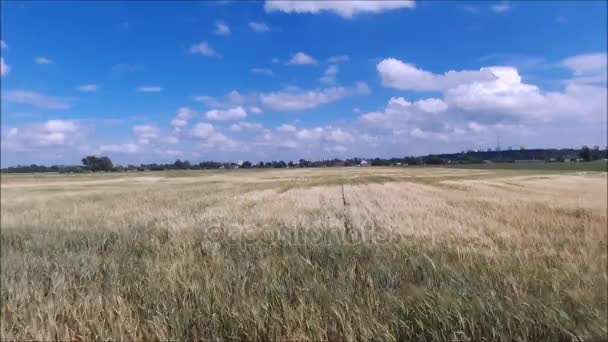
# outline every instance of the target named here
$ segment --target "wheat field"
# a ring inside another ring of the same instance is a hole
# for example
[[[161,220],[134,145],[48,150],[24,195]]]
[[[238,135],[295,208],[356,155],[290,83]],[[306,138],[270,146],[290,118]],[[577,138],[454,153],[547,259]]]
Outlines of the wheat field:
[[[263,170],[182,171],[81,175],[3,175],[1,185],[1,340],[326,340],[525,341],[607,340],[608,336],[607,176],[605,172],[547,172],[504,170],[468,170],[441,168],[373,168],[354,168]]]

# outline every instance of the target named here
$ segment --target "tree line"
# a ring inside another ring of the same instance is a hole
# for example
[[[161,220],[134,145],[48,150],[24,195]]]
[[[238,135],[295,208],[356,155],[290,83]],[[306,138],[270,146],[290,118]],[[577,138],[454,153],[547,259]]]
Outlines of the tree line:
[[[129,164],[125,166],[115,165],[108,156],[87,156],[81,159],[82,165],[59,165],[47,166],[34,164],[13,166],[1,169],[1,173],[22,173],[45,172],[73,173],[88,172],[105,172],[179,170],[227,169],[242,168],[246,169],[257,168],[291,168],[298,167],[302,168],[319,167],[352,166],[366,165],[373,166],[424,165],[430,165],[480,163],[485,161],[509,163],[518,160],[536,160],[550,162],[560,162],[573,159],[580,161],[590,161],[607,158],[607,151],[584,146],[580,149],[528,149],[497,151],[463,151],[459,153],[445,154],[434,154],[416,157],[412,156],[399,158],[375,158],[371,159],[357,158],[318,160],[313,161],[300,158],[297,162],[291,161],[261,161],[256,163],[248,161],[244,161],[240,163],[228,162],[206,161],[198,163],[178,159],[173,163],[160,164],[156,163],[135,165]]]

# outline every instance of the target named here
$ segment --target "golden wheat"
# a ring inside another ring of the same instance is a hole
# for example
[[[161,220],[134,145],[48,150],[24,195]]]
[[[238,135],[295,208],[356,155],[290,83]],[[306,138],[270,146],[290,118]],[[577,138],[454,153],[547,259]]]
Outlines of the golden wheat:
[[[1,336],[3,340],[138,339],[282,339],[329,340],[333,339],[438,340],[461,338],[476,340],[567,340],[607,338],[607,173],[558,173],[417,168],[332,168],[316,169],[161,172],[93,175],[2,176],[2,283]]]

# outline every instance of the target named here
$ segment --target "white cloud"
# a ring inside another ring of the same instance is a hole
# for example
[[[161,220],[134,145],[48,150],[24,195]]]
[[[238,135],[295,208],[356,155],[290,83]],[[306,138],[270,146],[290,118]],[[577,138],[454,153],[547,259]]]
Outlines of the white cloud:
[[[509,2],[507,1],[503,1],[498,4],[492,5],[491,8],[493,12],[498,13],[504,13],[508,12],[511,8],[511,6]]]
[[[8,48],[7,44],[2,40],[0,40],[0,48]]]
[[[265,11],[270,12],[279,11],[287,13],[309,13],[316,14],[322,12],[330,12],[345,18],[351,18],[360,13],[379,13],[387,11],[405,8],[415,8],[415,2],[407,0],[361,0],[355,1],[333,0],[317,1],[301,0],[297,1],[281,0],[276,0],[268,1],[265,2]]]
[[[202,42],[191,45],[190,52],[195,54],[199,54],[210,57],[217,56],[218,56],[217,52],[214,49],[209,46],[207,42],[204,41]]]
[[[71,107],[72,99],[68,98],[48,96],[31,91],[19,90],[10,90],[2,94],[2,100],[5,101],[21,104],[25,104],[40,108],[51,109],[67,109]]]
[[[512,67],[490,67],[485,69],[491,71],[497,78],[492,81],[480,81],[460,85],[446,91],[445,99],[449,106],[454,106],[467,111],[482,112],[511,115],[523,119],[530,119],[551,120],[561,116],[576,116],[593,120],[605,118],[607,97],[606,88],[602,87],[572,83],[568,84],[564,92],[544,92],[534,85],[523,83],[521,77],[516,69]]]
[[[199,123],[191,129],[190,133],[194,138],[203,139],[207,139],[216,133],[215,129],[213,125],[209,123]]]
[[[5,62],[3,57],[0,57],[0,76],[4,76],[8,74],[10,70],[10,66],[8,66]]]
[[[124,144],[115,144],[101,145],[99,148],[100,152],[105,153],[109,152],[118,153],[137,153],[141,151],[140,147],[138,145],[130,143],[126,143]]]
[[[339,144],[351,144],[353,143],[355,139],[352,134],[340,128],[336,128],[334,129],[330,129],[326,137],[327,140],[332,141]]]
[[[88,85],[83,85],[76,88],[77,91],[84,92],[95,92],[99,89],[99,85],[95,84],[86,84]]]
[[[248,106],[248,110],[250,113],[257,114],[263,113],[262,109],[261,109],[258,107],[254,106],[250,106],[249,108]]]
[[[561,64],[572,71],[575,77],[573,81],[579,83],[593,83],[606,82],[608,70],[607,66],[608,62],[608,54],[604,53],[593,53],[589,54],[581,54],[564,59]]]
[[[409,64],[393,58],[388,58],[380,62],[377,66],[377,70],[382,80],[383,86],[404,90],[411,90],[430,91],[447,89],[462,84],[477,81],[492,80],[496,77],[488,70],[482,69],[478,71],[471,71],[467,70],[461,71],[449,71],[444,74],[434,74],[431,72],[416,68],[413,64]]]
[[[267,68],[252,68],[251,71],[253,73],[261,75],[272,76],[273,74],[272,70]]]
[[[275,57],[275,58],[272,59],[272,63],[276,64],[280,63],[280,59]]]
[[[346,62],[349,61],[349,56],[347,55],[338,55],[336,56],[332,56],[326,61],[329,63],[333,63],[333,64],[342,62]]]
[[[365,94],[369,93],[369,89],[365,83],[359,81],[354,88],[336,87],[306,91],[282,91],[260,94],[260,102],[265,106],[275,110],[296,111],[314,108],[320,105],[338,100],[348,96],[359,94]]]
[[[256,32],[261,33],[269,31],[270,28],[269,27],[266,23],[260,22],[249,22],[249,26],[252,30]]]
[[[246,100],[245,96],[241,95],[237,90],[233,90],[226,95],[226,96],[228,100],[231,104],[242,104],[246,102]]]
[[[137,137],[140,144],[147,144],[151,140],[157,139],[160,133],[160,129],[158,127],[150,125],[137,125],[132,128],[134,133]]]
[[[171,124],[177,131],[186,126],[187,126],[189,120],[195,115],[194,111],[187,107],[182,107],[180,108],[179,108],[177,113],[175,117],[172,119]]]
[[[238,122],[238,123],[233,124],[229,127],[232,131],[239,132],[245,130],[259,130],[263,129],[263,126],[259,123],[242,122]]]
[[[473,121],[467,124],[467,127],[472,131],[478,133],[483,131],[487,128],[485,126]]]
[[[43,123],[31,124],[19,127],[14,127],[9,130],[2,143],[3,147],[7,147],[11,149],[26,149],[53,146],[69,145],[73,143],[79,138],[82,129],[78,122],[71,120],[49,120]]]
[[[317,141],[321,139],[323,137],[324,131],[322,127],[314,127],[316,128],[306,129],[302,129],[298,131],[297,131],[295,135],[296,139],[309,142]]]
[[[246,111],[240,106],[232,108],[225,110],[220,110],[216,109],[212,110],[206,112],[206,116],[208,120],[218,121],[235,120],[242,119],[246,117],[247,115]]]
[[[423,131],[419,128],[413,128],[415,129],[411,130],[410,134],[412,137],[417,138],[423,139],[428,137],[428,133],[427,133]]]
[[[35,63],[40,64],[53,64],[53,61],[45,57],[38,57],[34,59]]]
[[[292,56],[292,58],[285,64],[292,65],[315,65],[318,63],[317,62],[314,58],[307,54],[302,52],[297,52],[297,53]]]
[[[164,89],[162,87],[158,86],[139,86],[137,89],[138,92],[160,92]]]
[[[230,35],[231,31],[229,25],[222,21],[217,21],[215,24],[215,34],[220,35],[225,35],[223,36]]]
[[[425,99],[417,101],[413,104],[416,106],[421,110],[430,113],[438,113],[446,111],[448,107],[446,103],[442,100],[437,98],[427,98],[429,99]]]
[[[296,127],[292,125],[287,124],[283,124],[275,129],[280,132],[293,132],[297,131],[297,127]]]
[[[330,65],[324,72],[323,76],[319,79],[322,82],[328,84],[335,84],[336,80],[336,77],[339,70],[337,66],[335,65]]]

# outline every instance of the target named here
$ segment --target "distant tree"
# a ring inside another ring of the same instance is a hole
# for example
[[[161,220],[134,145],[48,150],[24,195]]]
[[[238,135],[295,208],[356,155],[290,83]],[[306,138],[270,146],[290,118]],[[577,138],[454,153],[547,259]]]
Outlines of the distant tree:
[[[260,161],[257,165],[258,168],[264,168],[264,162],[262,161]]]
[[[84,158],[82,158],[82,164],[86,166],[90,170],[94,172],[99,171],[104,171],[108,172],[113,170],[113,164],[110,158],[106,156],[97,157],[93,156],[87,156]]]
[[[184,169],[184,163],[179,159],[178,159],[173,163],[175,164],[173,164],[176,169]]]
[[[292,162],[294,161],[289,161],[287,165],[288,165],[288,167],[292,168],[296,165]]]
[[[579,157],[584,160],[583,161],[587,162],[592,160],[592,156],[591,151],[588,146],[583,146],[580,153],[579,152]]]
[[[242,163],[241,167],[244,168],[250,168],[252,167],[252,163],[248,161],[246,161]]]

